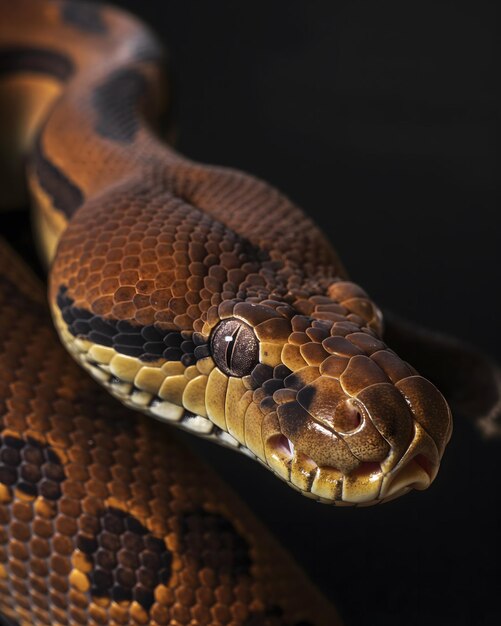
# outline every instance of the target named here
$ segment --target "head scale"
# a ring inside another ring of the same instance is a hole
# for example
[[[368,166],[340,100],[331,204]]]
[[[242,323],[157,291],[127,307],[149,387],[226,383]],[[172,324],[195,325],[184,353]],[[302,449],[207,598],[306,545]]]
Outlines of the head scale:
[[[425,489],[435,478],[445,446],[450,437],[452,425],[450,411],[442,395],[429,381],[420,376],[381,341],[381,316],[366,294],[352,282],[338,281],[330,287],[328,296],[314,296],[288,304],[273,300],[228,301],[210,311],[199,340],[208,344],[212,366],[205,394],[209,418],[293,487],[321,501],[351,504],[371,504],[394,498],[413,489]]]

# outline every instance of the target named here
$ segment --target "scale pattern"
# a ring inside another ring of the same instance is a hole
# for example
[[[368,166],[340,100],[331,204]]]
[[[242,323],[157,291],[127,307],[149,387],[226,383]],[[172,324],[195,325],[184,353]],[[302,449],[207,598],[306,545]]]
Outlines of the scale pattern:
[[[0,277],[0,563],[0,612],[21,626],[98,625],[197,625],[268,626],[331,625],[339,623],[335,613],[240,501],[208,469],[195,459],[164,426],[125,410],[79,370],[59,344],[42,301],[43,293],[6,248],[0,248],[0,266],[8,272]]]
[[[291,304],[317,294],[325,294],[328,287],[340,275],[332,250],[303,213],[284,237],[278,226],[298,210],[285,198],[264,183],[244,174],[193,165],[187,166],[180,159],[165,175],[142,171],[142,181],[130,180],[89,202],[75,214],[62,238],[52,276],[53,289],[65,288],[77,307],[109,319],[125,320],[140,326],[155,324],[161,328],[201,331],[210,307],[236,299],[276,300]],[[238,205],[238,216],[230,209]]]

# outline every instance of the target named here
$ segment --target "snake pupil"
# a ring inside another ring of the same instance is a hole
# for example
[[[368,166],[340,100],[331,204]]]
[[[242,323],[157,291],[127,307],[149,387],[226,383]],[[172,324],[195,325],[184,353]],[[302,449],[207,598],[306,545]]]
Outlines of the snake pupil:
[[[225,359],[228,370],[232,370],[232,357],[238,334],[239,330],[239,326],[236,326],[235,329],[231,335],[229,334],[224,337],[227,345]]]

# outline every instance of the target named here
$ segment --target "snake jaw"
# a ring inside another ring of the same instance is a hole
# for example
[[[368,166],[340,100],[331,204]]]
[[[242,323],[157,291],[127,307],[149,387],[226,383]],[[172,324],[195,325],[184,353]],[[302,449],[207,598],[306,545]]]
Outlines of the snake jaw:
[[[291,483],[293,487],[323,502],[332,502],[338,505],[370,505],[392,500],[414,489],[420,491],[428,488],[437,475],[440,461],[437,449],[429,446],[429,442],[423,443],[418,427],[415,440],[403,458],[395,465],[393,461],[387,459],[381,463],[375,462],[362,462],[352,472],[344,473],[334,466],[320,466],[310,457],[296,448],[292,442],[283,435],[276,435],[267,442],[270,464],[277,474]]]

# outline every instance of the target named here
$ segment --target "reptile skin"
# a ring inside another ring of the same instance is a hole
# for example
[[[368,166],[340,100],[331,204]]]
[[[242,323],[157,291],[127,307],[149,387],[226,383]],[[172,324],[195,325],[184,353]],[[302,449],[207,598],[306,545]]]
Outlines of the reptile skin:
[[[0,470],[0,614],[19,626],[159,626],[168,624],[172,626],[339,626],[339,617],[252,514],[218,478],[177,441],[171,429],[121,406],[78,368],[59,343],[51,324],[42,288],[8,248],[0,241]]]
[[[439,391],[383,343],[381,312],[362,289],[350,282],[331,245],[320,231],[289,199],[265,183],[239,171],[194,163],[163,144],[153,132],[166,101],[160,46],[144,26],[123,12],[101,5],[57,1],[21,0],[2,4],[0,28],[0,68],[6,93],[24,106],[15,108],[23,131],[14,142],[20,155],[29,151],[29,188],[35,204],[35,224],[50,271],[50,304],[58,333],[71,354],[104,386],[127,405],[252,456],[300,492],[319,501],[341,504],[372,504],[394,498],[414,488],[423,490],[433,481],[452,428],[450,410]]]

